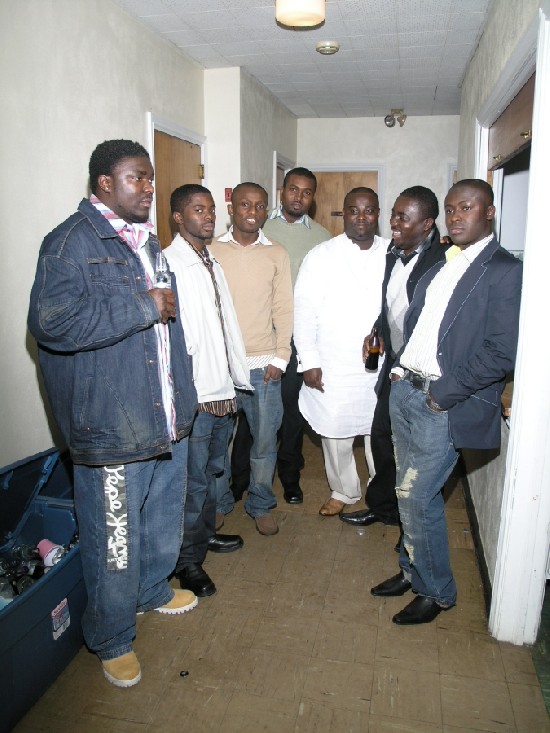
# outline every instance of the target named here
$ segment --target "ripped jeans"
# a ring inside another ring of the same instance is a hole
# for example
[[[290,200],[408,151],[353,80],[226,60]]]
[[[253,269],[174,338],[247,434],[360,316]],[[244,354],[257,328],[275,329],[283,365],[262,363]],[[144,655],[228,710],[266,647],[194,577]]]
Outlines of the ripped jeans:
[[[396,489],[400,516],[403,527],[404,535],[401,547],[400,565],[406,577],[410,579],[414,591],[422,596],[430,597],[442,606],[453,606],[456,601],[456,587],[450,565],[448,539],[443,496],[441,490],[456,463],[458,455],[450,436],[447,412],[435,412],[426,406],[426,393],[414,387],[409,381],[403,379],[392,383],[390,398],[390,412],[397,471]]]

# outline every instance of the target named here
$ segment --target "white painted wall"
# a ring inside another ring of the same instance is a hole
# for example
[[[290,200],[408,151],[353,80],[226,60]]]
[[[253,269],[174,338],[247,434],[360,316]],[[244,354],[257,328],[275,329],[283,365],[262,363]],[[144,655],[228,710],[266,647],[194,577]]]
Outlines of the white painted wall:
[[[389,218],[394,201],[402,190],[413,185],[423,185],[434,191],[442,208],[444,198],[448,190],[449,167],[456,163],[458,152],[459,117],[455,116],[434,116],[430,117],[408,117],[403,128],[397,126],[390,129],[385,126],[382,118],[316,119],[298,119],[298,165],[304,165],[313,170],[326,168],[355,169],[361,167],[381,166],[383,170],[382,185],[380,192],[380,229],[383,236],[390,237]],[[443,217],[439,217],[440,228],[444,230]]]
[[[522,0],[518,3],[507,0],[494,0],[488,19],[485,31],[466,73],[462,87],[460,125],[459,163],[458,168],[459,178],[475,177],[475,140],[477,116],[494,89],[510,57],[533,20],[538,14],[539,0]]]
[[[216,224],[216,235],[226,231],[229,220],[225,198],[225,188],[232,188],[241,181],[241,155],[240,132],[241,116],[240,93],[240,68],[234,68],[204,70],[204,95],[206,150],[206,177],[205,184],[212,193],[216,206],[217,219]]]
[[[468,476],[468,482],[473,500],[478,527],[482,553],[484,558],[491,587],[493,586],[497,556],[498,539],[500,530],[501,507],[506,471],[506,459],[509,441],[509,428],[503,419],[501,426],[501,448],[489,451],[467,449],[462,452]]]
[[[203,71],[163,40],[155,36],[108,0],[81,3],[74,0],[22,0],[0,4],[0,64],[3,71],[3,120],[0,157],[4,172],[0,180],[3,232],[3,278],[0,324],[0,402],[2,406],[0,444],[0,466],[51,446],[52,437],[39,388],[35,363],[35,345],[26,328],[28,300],[40,244],[45,234],[75,210],[80,199],[87,194],[87,167],[92,148],[105,139],[125,137],[147,144],[146,113],[148,109],[185,127],[203,134]]]
[[[217,213],[216,234],[224,233],[230,223],[225,200],[225,188],[234,188],[239,182],[250,181],[258,183],[271,193],[273,174],[273,150],[277,149],[292,160],[296,157],[297,120],[270,92],[238,67],[222,69],[205,70],[205,125],[207,160],[207,178],[205,183],[212,192],[216,205]]]
[[[273,95],[254,78],[243,71],[241,78],[241,162],[242,180],[256,182],[263,186],[270,195],[273,181],[273,153],[274,149],[289,159],[296,159],[297,135],[297,119],[277,101]],[[270,208],[276,202],[270,201]]]

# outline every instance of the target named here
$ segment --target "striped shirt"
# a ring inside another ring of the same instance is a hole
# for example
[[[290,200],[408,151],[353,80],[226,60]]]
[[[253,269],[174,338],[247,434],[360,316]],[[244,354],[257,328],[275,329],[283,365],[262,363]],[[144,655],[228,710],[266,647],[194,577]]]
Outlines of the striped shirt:
[[[442,376],[437,357],[438,341],[441,324],[452,295],[458,283],[470,265],[481,253],[494,236],[492,234],[472,245],[468,246],[446,263],[433,279],[426,291],[425,303],[414,329],[400,359],[400,366],[430,379],[436,379]]]
[[[130,224],[119,217],[92,193],[89,200],[94,206],[109,222],[115,231],[124,241],[139,259],[145,272],[146,280],[149,289],[154,288],[154,268],[146,247],[150,235],[153,231],[153,226],[150,222]],[[154,325],[157,342],[159,373],[164,411],[166,415],[168,433],[172,441],[176,441],[176,423],[171,362],[170,337],[168,324],[158,323]]]

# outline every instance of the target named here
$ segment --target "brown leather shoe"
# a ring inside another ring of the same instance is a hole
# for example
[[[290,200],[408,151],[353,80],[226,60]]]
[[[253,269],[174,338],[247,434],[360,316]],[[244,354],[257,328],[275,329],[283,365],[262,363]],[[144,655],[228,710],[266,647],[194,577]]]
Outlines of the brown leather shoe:
[[[259,533],[265,536],[270,536],[274,535],[278,533],[279,529],[275,520],[273,516],[269,513],[267,514],[255,517],[256,528]]]
[[[331,498],[325,502],[319,510],[319,514],[323,516],[334,516],[339,515],[342,511],[345,505],[345,503],[339,500]]]

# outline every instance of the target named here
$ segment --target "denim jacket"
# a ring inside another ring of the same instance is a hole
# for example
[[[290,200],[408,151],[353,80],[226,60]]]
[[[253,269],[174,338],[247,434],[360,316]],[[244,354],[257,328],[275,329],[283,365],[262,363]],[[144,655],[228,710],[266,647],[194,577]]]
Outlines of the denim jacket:
[[[47,236],[41,247],[35,280],[31,293],[28,325],[39,346],[39,360],[54,416],[69,447],[73,461],[90,465],[108,465],[146,459],[171,451],[171,444],[162,398],[158,366],[157,338],[153,326],[160,319],[155,302],[149,294],[141,262],[105,219],[88,200],[83,199],[76,212]],[[196,392],[193,384],[191,358],[187,355],[181,322],[177,319],[169,323],[177,440],[189,434],[196,409]],[[153,257],[159,247],[158,241],[152,234],[149,241]]]

